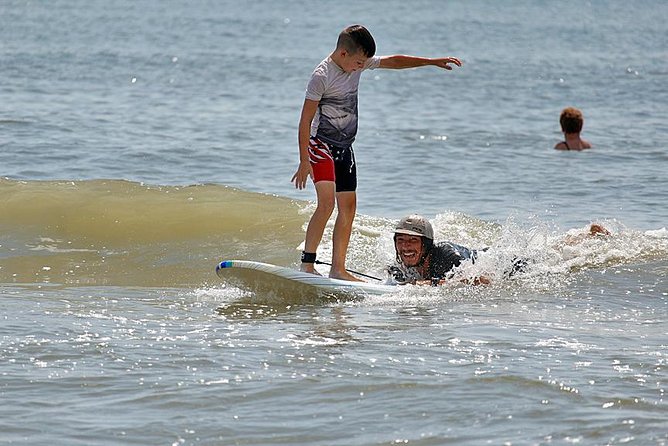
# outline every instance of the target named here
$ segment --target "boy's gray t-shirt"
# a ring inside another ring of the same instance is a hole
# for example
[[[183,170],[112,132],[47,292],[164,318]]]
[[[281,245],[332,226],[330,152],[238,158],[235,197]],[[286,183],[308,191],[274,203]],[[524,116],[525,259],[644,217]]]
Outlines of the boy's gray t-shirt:
[[[319,105],[311,126],[311,135],[327,143],[337,147],[347,147],[351,146],[356,136],[358,124],[358,87],[361,74],[363,70],[379,68],[381,57],[376,56],[368,59],[365,65],[362,69],[348,73],[345,72],[329,57],[324,60],[315,68],[306,90],[306,99],[319,101]]]

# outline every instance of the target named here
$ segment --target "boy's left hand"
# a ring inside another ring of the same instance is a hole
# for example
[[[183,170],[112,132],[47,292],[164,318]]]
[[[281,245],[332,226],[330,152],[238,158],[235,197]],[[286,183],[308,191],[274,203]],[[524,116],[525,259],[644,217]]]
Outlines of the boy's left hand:
[[[448,65],[450,64],[454,64],[460,67],[462,66],[462,62],[457,58],[451,57],[446,57],[444,58],[434,59],[434,65],[443,68],[447,70],[452,70],[452,66]]]

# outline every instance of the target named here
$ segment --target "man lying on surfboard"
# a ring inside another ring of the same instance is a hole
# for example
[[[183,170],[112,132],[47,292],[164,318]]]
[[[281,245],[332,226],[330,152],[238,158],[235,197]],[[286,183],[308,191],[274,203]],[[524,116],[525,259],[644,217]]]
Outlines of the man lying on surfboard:
[[[399,284],[425,284],[438,285],[455,278],[453,270],[467,260],[475,263],[479,251],[483,251],[487,249],[477,250],[472,249],[450,242],[434,243],[434,232],[432,226],[426,218],[418,215],[411,215],[400,220],[395,229],[394,236],[394,243],[396,255],[396,264],[388,268],[390,279]],[[579,243],[587,236],[607,236],[611,233],[600,224],[592,224],[588,233],[567,237],[564,243],[570,245]],[[505,275],[511,276],[524,270],[527,264],[527,260],[515,259]],[[479,276],[472,279],[464,278],[458,281],[470,284],[488,284],[492,281],[487,276]]]
[[[396,265],[388,267],[388,272],[393,280],[400,284],[425,284],[438,285],[453,277],[452,270],[457,267],[464,261],[476,262],[477,251],[466,247],[449,242],[434,243],[434,233],[433,228],[427,219],[418,215],[411,215],[400,220],[395,229],[394,236],[394,243],[396,255]],[[487,284],[491,281],[483,275],[472,280],[464,280],[468,283],[479,284]]]

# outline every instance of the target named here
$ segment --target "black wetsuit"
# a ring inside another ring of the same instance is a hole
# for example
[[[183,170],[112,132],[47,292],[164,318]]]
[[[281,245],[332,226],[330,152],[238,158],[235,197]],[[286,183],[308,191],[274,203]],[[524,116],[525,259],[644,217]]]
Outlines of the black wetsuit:
[[[392,278],[399,283],[403,283],[412,282],[418,280],[431,280],[437,282],[441,279],[450,277],[450,272],[461,264],[461,261],[470,260],[474,263],[477,256],[477,251],[449,242],[441,242],[432,247],[430,253],[429,265],[427,277],[423,277],[414,267],[406,267],[402,265],[397,265],[391,266],[388,270]]]

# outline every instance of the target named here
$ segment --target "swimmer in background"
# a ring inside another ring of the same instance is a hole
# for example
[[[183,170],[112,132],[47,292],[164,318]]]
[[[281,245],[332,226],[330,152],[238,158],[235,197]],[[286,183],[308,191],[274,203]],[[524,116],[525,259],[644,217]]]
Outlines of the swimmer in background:
[[[564,141],[557,143],[554,148],[557,150],[578,151],[591,148],[592,146],[588,141],[581,139],[580,135],[583,125],[584,119],[581,111],[573,107],[568,107],[561,112],[560,119],[560,123],[562,131],[564,134]]]

